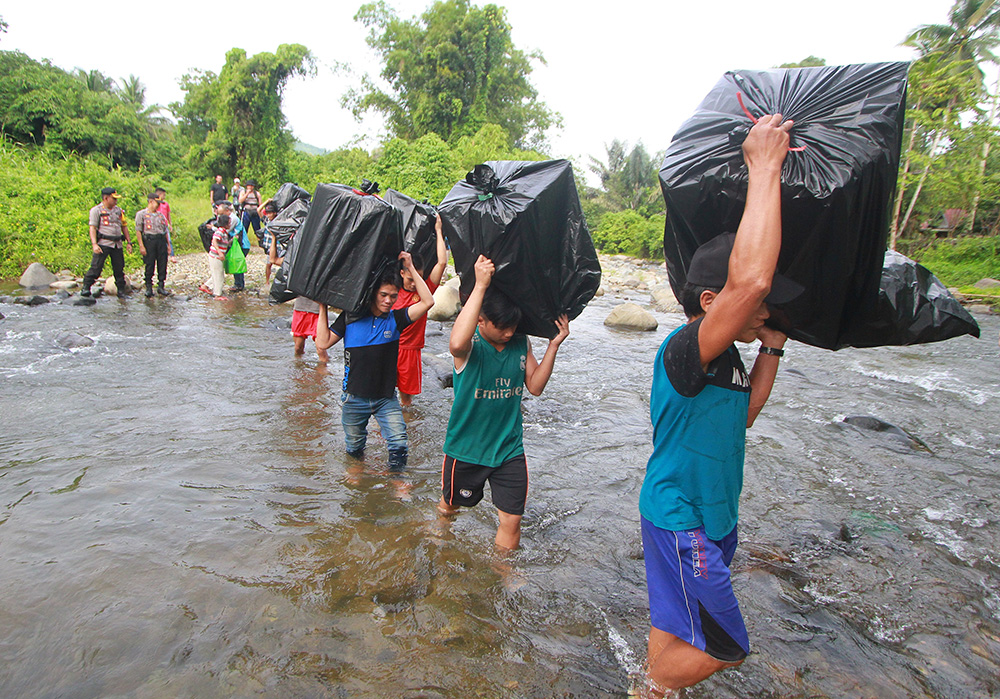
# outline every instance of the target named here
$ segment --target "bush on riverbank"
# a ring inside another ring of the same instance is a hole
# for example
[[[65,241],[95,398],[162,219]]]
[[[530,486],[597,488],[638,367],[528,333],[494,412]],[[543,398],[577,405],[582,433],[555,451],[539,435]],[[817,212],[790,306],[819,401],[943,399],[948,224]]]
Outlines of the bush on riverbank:
[[[652,259],[663,259],[663,236],[665,225],[665,216],[655,215],[648,218],[633,210],[604,212],[592,234],[595,246],[602,252],[608,254],[624,253],[631,256]]]
[[[968,237],[938,240],[923,249],[915,251],[912,256],[921,264],[933,272],[947,287],[963,287],[970,286],[987,277],[1000,279],[1000,237],[990,236],[988,237]]]
[[[89,209],[100,202],[100,190],[107,186],[115,187],[122,196],[121,205],[128,216],[146,205],[145,195],[154,187],[154,180],[147,171],[131,172],[118,169],[108,170],[106,166],[88,159],[44,149],[27,149],[0,141],[0,240],[0,278],[19,276],[30,263],[38,261],[54,271],[65,267],[81,274],[89,264],[91,257],[87,218]],[[127,261],[128,266],[140,264],[137,247]]]

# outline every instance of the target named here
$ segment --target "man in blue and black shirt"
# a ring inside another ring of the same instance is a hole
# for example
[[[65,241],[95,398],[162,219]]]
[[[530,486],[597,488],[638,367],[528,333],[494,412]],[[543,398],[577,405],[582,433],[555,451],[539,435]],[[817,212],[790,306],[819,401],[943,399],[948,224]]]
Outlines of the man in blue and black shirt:
[[[651,619],[645,697],[672,697],[683,687],[694,685],[718,671],[741,663],[749,651],[748,635],[732,588],[729,568],[737,543],[737,512],[743,477],[745,434],[769,396],[787,336],[763,324],[769,316],[768,304],[788,302],[803,289],[775,272],[781,245],[780,173],[787,152],[791,125],[778,114],[761,117],[742,146],[749,176],[746,204],[737,234],[720,235],[699,247],[690,262],[680,300],[689,321],[666,339],[656,355],[650,403],[654,446],[640,495],[640,510]],[[760,339],[762,344],[752,370],[747,372],[733,341],[750,342]]]
[[[367,423],[373,415],[378,422],[388,446],[390,470],[399,471],[406,467],[408,452],[406,427],[396,393],[397,366],[400,331],[426,314],[435,302],[426,284],[414,268],[409,253],[403,252],[399,254],[404,267],[412,274],[420,301],[404,309],[392,310],[402,282],[399,272],[395,269],[381,279],[370,305],[369,312],[348,323],[347,313],[341,313],[330,326],[327,306],[321,303],[315,341],[317,349],[327,350],[343,338],[345,371],[342,398],[342,421],[348,454],[359,459],[363,456],[367,438]]]

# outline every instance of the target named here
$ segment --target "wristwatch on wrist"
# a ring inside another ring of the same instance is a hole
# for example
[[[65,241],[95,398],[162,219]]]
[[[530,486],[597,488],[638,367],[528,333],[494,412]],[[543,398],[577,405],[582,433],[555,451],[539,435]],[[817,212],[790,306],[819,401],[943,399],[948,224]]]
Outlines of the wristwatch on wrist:
[[[784,354],[784,350],[776,348],[765,346],[762,345],[759,349],[759,353],[770,355],[781,358]]]

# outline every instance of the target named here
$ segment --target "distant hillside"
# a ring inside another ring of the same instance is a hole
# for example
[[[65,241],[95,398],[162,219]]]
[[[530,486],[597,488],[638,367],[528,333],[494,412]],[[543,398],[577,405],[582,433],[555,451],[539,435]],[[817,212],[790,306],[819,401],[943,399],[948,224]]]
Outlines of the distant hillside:
[[[295,141],[293,147],[294,150],[312,155],[323,155],[329,152],[325,149],[305,143],[299,141]]]

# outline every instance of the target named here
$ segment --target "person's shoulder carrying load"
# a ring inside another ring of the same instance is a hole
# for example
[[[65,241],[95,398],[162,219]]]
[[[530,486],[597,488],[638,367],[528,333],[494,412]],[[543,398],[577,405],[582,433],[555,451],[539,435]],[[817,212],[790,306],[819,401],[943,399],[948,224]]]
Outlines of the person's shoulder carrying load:
[[[573,320],[595,295],[600,283],[601,269],[591,237],[582,213],[571,165],[566,159],[536,162],[492,161],[475,167],[464,180],[456,184],[438,207],[445,235],[450,245],[461,280],[461,295],[464,302],[475,285],[474,265],[480,253],[493,261],[496,269],[490,286],[499,289],[521,308],[523,316],[517,332],[551,339],[558,332],[554,322],[563,313]]]
[[[907,62],[726,73],[675,135],[665,155],[659,176],[667,211],[664,245],[669,280],[676,295],[684,288],[686,269],[697,247],[716,236],[737,231],[746,200],[747,172],[740,146],[758,116],[777,112],[794,121],[790,147],[781,175],[782,245],[777,271],[805,287],[802,295],[774,309],[768,323],[799,341],[822,348],[904,345],[942,340],[965,334],[980,335],[976,322],[927,270],[901,255],[885,251],[898,168],[905,108]]]
[[[294,239],[294,255],[286,273],[288,292],[359,315],[365,314],[380,276],[385,269],[398,268],[398,257],[404,243],[401,212],[377,196],[377,184],[366,181],[362,189],[336,184],[319,184],[314,195],[308,216]]]
[[[419,255],[425,265],[425,274],[436,262],[437,257],[436,246],[436,228],[437,212],[435,208],[426,202],[421,202],[398,191],[388,188],[382,195],[383,200],[401,211],[402,216],[404,235],[404,250],[412,255]]]

